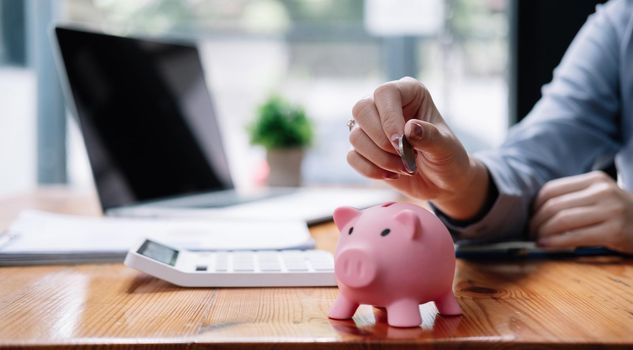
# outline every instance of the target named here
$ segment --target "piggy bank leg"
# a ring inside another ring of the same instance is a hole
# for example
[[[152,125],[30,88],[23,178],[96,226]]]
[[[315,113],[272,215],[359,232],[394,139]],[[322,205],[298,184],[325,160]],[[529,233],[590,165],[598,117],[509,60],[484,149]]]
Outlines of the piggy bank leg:
[[[375,322],[378,323],[386,323],[388,322],[387,317],[387,309],[384,307],[380,307],[374,306],[374,314]]]
[[[328,317],[334,319],[350,319],[354,314],[358,308],[359,304],[352,301],[347,298],[340,292],[333,306],[330,310]]]
[[[399,327],[418,327],[421,323],[421,319],[418,302],[414,300],[402,299],[404,300],[399,300],[387,306],[387,321],[390,326]]]
[[[461,315],[462,313],[460,306],[457,302],[452,290],[447,293],[435,301],[436,306],[438,310],[441,315]]]

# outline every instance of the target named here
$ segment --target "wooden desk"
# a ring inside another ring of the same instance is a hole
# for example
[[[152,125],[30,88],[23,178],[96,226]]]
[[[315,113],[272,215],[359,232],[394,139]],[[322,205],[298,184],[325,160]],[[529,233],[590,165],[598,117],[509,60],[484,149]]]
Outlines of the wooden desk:
[[[338,291],[334,288],[196,289],[179,288],[118,264],[0,268],[0,345],[7,347],[22,347],[147,348],[200,348],[217,346],[223,348],[356,348],[360,349],[377,348],[586,348],[590,347],[633,348],[633,261],[620,258],[593,258],[589,259],[506,263],[459,262],[454,289],[465,314],[460,317],[441,317],[432,305],[422,305],[423,325],[414,329],[389,328],[369,307],[362,307],[352,321],[332,321],[325,316]],[[22,208],[35,208],[92,215],[99,213],[94,196],[75,194],[63,189],[47,189],[32,194],[0,200],[0,225],[6,226]],[[313,228],[312,232],[321,248],[333,250],[337,235],[335,227],[330,224]]]

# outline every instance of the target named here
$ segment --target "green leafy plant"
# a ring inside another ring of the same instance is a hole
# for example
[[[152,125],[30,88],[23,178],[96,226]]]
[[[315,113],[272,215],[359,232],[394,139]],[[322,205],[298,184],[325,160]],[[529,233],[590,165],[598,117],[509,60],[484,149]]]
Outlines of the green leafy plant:
[[[291,148],[303,148],[307,147],[311,144],[313,137],[313,126],[311,122],[307,117],[302,107],[291,104],[280,96],[273,96],[258,108],[257,117],[252,124],[248,126],[251,144],[260,145],[268,150],[272,149]]]

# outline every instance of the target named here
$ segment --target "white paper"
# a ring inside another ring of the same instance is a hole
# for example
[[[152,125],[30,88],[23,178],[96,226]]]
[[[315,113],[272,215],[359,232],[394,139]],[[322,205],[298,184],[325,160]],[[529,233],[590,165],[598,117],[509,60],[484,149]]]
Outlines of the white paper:
[[[389,201],[393,201],[399,198],[397,192],[387,189],[341,188],[302,188],[294,193],[252,202],[221,208],[181,208],[149,205],[134,207],[125,207],[109,213],[117,216],[121,215],[129,217],[146,217],[179,218],[183,219],[190,218],[236,221],[240,222],[248,220],[266,221],[275,220],[285,221],[290,220],[306,221],[312,223],[330,220],[335,209],[341,206],[349,206],[359,208],[365,208]]]
[[[26,211],[21,213],[16,221],[10,226],[9,233],[14,236],[9,242],[0,248],[0,254],[34,252],[100,252],[127,251],[145,238],[152,238],[177,247],[193,250],[246,250],[273,249],[307,249],[315,246],[305,223],[298,221],[264,221],[160,219],[135,219],[79,216],[49,213],[40,211]]]

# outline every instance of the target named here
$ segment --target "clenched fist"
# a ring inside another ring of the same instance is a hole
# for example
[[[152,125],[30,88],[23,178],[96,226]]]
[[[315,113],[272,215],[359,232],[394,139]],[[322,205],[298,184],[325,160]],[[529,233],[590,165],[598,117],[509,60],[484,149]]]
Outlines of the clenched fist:
[[[415,79],[408,77],[383,84],[374,91],[373,96],[357,101],[352,112],[357,126],[352,129],[349,136],[353,149],[347,154],[347,162],[362,175],[375,179],[382,179],[398,190],[415,198],[430,200],[445,213],[455,219],[468,219],[476,215],[485,202],[490,180],[486,167],[480,162],[468,155],[463,146],[450,129],[435,106],[430,94],[423,84]],[[417,172],[411,176],[406,172],[398,153],[397,139],[404,134],[417,152],[416,164]]]
[[[633,253],[633,195],[619,188],[615,181],[602,172],[597,171],[585,174],[557,179],[546,183],[540,191],[534,203],[535,212],[530,224],[530,229],[540,245],[547,247],[566,248],[582,246],[605,246],[614,250],[627,253]]]

